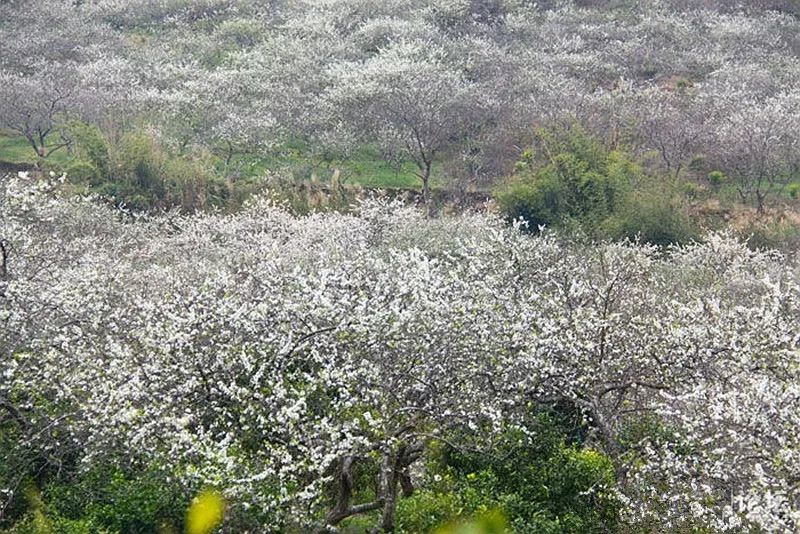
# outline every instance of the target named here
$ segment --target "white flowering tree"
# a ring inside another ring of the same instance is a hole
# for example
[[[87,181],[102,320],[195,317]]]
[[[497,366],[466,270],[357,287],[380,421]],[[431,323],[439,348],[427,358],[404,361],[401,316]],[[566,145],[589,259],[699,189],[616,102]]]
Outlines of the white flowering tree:
[[[297,218],[262,200],[238,215],[202,215],[130,220],[81,200],[59,199],[52,190],[14,179],[6,197],[2,235],[11,246],[6,279],[0,282],[2,373],[0,423],[16,445],[4,449],[3,502],[19,497],[19,476],[28,467],[56,470],[81,450],[82,465],[103,462],[156,466],[191,487],[209,484],[222,488],[236,510],[257,509],[264,528],[333,531],[347,518],[372,512],[378,530],[393,531],[396,504],[422,483],[418,464],[436,441],[491,454],[495,442],[539,408],[570,406],[582,415],[588,432],[585,444],[609,455],[617,473],[617,492],[629,524],[655,528],[704,527],[722,530],[798,528],[797,475],[798,284],[794,265],[773,253],[756,253],[726,236],[709,236],[707,243],[666,251],[630,244],[571,246],[552,236],[528,237],[491,216],[473,215],[431,220],[408,208],[366,203],[356,215],[328,214]]]
[[[44,66],[31,76],[0,71],[0,126],[23,136],[39,158],[45,158],[68,145],[68,141],[63,139],[53,142],[51,136],[59,122],[74,105],[70,100],[76,93],[74,77],[71,81],[63,69]]]
[[[764,99],[755,99],[736,104],[716,131],[716,153],[722,168],[726,169],[733,179],[742,201],[753,203],[760,214],[764,211],[769,198],[776,196],[800,173],[800,133],[800,102],[795,93],[787,93]]]
[[[356,138],[362,143],[375,146],[389,159],[413,161],[422,184],[423,201],[427,204],[430,200],[430,184],[432,169],[444,151],[459,139],[469,135],[470,130],[477,128],[487,119],[493,96],[445,61],[446,50],[436,43],[420,41],[412,43],[399,41],[391,44],[374,56],[362,62],[342,63],[336,65],[332,77],[335,83],[325,98],[334,122],[338,122],[349,138]]]

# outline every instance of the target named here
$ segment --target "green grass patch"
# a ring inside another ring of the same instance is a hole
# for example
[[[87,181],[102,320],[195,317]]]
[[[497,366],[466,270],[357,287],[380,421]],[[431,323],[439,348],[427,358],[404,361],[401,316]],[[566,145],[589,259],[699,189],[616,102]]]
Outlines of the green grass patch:
[[[358,151],[347,159],[335,159],[323,160],[302,149],[292,148],[271,154],[255,155],[239,155],[232,160],[230,169],[235,170],[247,177],[257,178],[273,172],[286,172],[297,182],[312,181],[323,183],[329,182],[338,169],[340,183],[361,186],[367,188],[403,189],[419,189],[422,185],[420,178],[415,174],[416,168],[412,162],[405,162],[399,166],[389,164],[377,154],[367,150]],[[437,169],[435,166],[431,185],[436,186],[439,182]],[[218,164],[218,171],[222,171],[221,160]]]
[[[0,161],[4,161],[14,163],[35,163],[37,158],[32,148],[25,139],[19,136],[14,136],[0,133]]]
[[[38,158],[34,150],[24,137],[8,132],[0,132],[0,161],[18,164],[35,164]],[[47,158],[48,161],[59,164],[65,163],[72,160],[66,150],[62,148]]]

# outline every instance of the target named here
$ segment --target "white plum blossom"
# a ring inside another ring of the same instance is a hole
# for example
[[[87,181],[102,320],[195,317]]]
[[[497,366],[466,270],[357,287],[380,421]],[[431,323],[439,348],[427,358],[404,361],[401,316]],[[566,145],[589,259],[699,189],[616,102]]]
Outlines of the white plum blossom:
[[[398,204],[366,202],[353,214],[293,215],[261,199],[240,213],[132,218],[74,198],[59,198],[52,188],[7,178],[1,236],[10,244],[6,275],[0,282],[1,418],[17,420],[30,453],[56,461],[77,449],[91,460],[155,463],[190,487],[218,484],[237,505],[260,509],[272,527],[331,528],[350,515],[380,509],[382,524],[390,526],[397,501],[419,484],[412,468],[435,440],[489,451],[505,430],[521,425],[529,410],[558,403],[577,407],[589,428],[588,444],[612,458],[626,521],[670,528],[700,526],[721,530],[797,530],[800,433],[799,297],[796,263],[773,252],[754,252],[727,235],[709,234],[704,243],[665,250],[634,244],[569,244],[552,234],[530,237],[488,213],[434,219]],[[381,466],[375,501],[356,502],[351,470],[364,461]],[[47,411],[43,398],[64,408],[60,416]],[[3,488],[7,501],[19,488]]]

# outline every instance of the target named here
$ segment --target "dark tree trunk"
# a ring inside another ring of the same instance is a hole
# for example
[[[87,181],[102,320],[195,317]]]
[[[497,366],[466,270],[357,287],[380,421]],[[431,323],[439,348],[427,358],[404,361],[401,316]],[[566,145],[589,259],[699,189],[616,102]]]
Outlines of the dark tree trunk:
[[[766,195],[760,191],[756,191],[755,195],[756,197],[756,206],[758,215],[763,215],[765,210],[764,211],[764,206]]]
[[[352,456],[348,456],[343,458],[338,466],[336,502],[334,506],[326,516],[324,525],[317,530],[317,533],[321,534],[335,531],[335,527],[343,520],[351,516],[379,509],[383,506],[383,501],[379,499],[373,502],[356,505],[351,505],[353,486],[352,467],[356,459]]]
[[[9,243],[4,239],[0,238],[0,280],[8,280],[8,267],[9,247]]]
[[[381,474],[381,492],[383,495],[384,504],[379,528],[375,532],[380,532],[385,534],[394,533],[394,519],[396,507],[399,465],[402,455],[402,451],[395,455],[390,453],[385,456]]]
[[[422,196],[425,207],[426,216],[430,216],[432,212],[430,184],[431,170],[431,162],[426,160],[423,168],[421,177],[423,184]]]

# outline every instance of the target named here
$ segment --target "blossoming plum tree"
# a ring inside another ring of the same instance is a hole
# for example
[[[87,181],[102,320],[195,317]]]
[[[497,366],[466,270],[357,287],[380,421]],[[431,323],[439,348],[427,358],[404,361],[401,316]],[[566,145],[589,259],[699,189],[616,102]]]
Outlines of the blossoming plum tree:
[[[420,485],[419,462],[437,442],[491,454],[494,443],[513,429],[524,432],[529,413],[548,407],[571,406],[584,419],[587,445],[610,456],[617,475],[616,491],[628,523],[665,528],[701,526],[723,530],[750,528],[793,530],[798,527],[797,476],[798,288],[795,265],[773,253],[755,252],[724,235],[710,235],[706,243],[663,251],[634,244],[569,244],[550,234],[529,237],[492,216],[478,214],[431,220],[412,208],[368,202],[356,213],[296,217],[262,199],[237,215],[207,214],[136,218],[78,199],[58,198],[51,188],[10,179],[1,234],[11,246],[7,277],[0,282],[1,424],[17,445],[4,449],[4,505],[19,497],[19,481],[27,465],[56,470],[81,456],[77,469],[95,462],[159,466],[164,474],[189,486],[216,485],[237,509],[256,509],[265,527],[333,531],[350,516],[372,513],[378,531],[393,531],[397,502]]]

